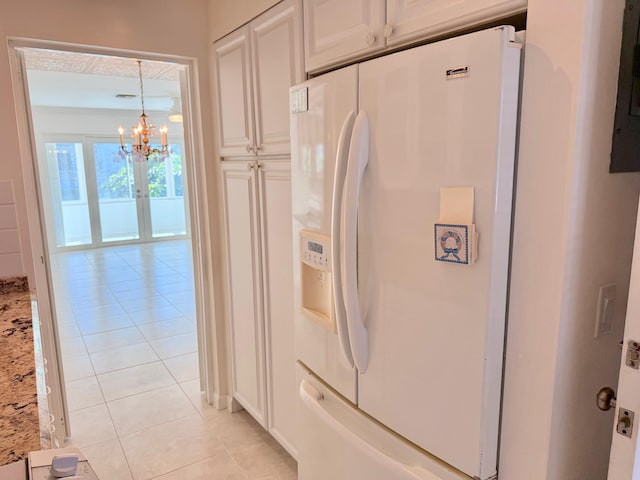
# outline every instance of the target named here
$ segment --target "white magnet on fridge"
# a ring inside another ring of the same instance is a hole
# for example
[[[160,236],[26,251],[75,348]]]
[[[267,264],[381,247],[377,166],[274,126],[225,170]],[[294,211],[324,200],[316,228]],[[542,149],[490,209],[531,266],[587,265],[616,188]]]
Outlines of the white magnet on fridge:
[[[440,189],[440,212],[439,223],[445,223],[461,225],[469,225],[473,223],[474,207],[474,187],[470,186],[463,186],[459,187],[446,187]]]
[[[473,222],[474,210],[474,187],[468,186],[448,187],[440,189],[440,215],[439,220],[434,227],[434,240],[435,260],[450,263],[469,265],[475,263],[477,256],[477,248],[478,234]]]

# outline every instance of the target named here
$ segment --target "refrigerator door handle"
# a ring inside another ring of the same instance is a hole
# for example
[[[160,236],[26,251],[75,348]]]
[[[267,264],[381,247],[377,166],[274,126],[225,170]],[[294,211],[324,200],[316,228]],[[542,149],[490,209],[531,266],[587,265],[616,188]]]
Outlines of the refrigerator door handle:
[[[358,202],[361,180],[369,158],[369,127],[367,114],[361,110],[356,118],[351,138],[343,198],[340,248],[341,254],[341,272],[349,337],[355,365],[361,373],[365,373],[368,365],[368,333],[361,316],[358,294],[357,269],[357,230]]]
[[[353,368],[354,362],[350,345],[342,283],[341,264],[341,252],[340,245],[342,214],[342,205],[344,184],[347,170],[347,163],[352,132],[355,119],[355,111],[350,111],[343,124],[338,141],[335,166],[331,211],[331,270],[333,274],[333,281],[332,286],[335,305],[336,324],[339,343],[344,357],[348,364]]]
[[[324,395],[306,380],[302,379],[299,389],[299,395],[306,408],[337,433],[349,444],[359,449],[363,454],[372,459],[377,464],[393,472],[402,472],[402,478],[418,480],[440,480],[440,477],[418,465],[409,465],[398,459],[392,457],[369,442],[365,436],[358,435],[357,429],[351,429],[335,417],[328,409],[330,405],[325,402]]]

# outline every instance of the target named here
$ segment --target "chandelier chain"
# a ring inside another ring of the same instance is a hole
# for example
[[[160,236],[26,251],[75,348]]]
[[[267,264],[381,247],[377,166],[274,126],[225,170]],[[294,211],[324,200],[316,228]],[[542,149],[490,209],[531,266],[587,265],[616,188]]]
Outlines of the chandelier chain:
[[[141,96],[141,101],[142,113],[145,114],[144,101],[143,83],[142,76],[141,63],[141,59],[136,62],[138,63],[139,77],[140,88]]]

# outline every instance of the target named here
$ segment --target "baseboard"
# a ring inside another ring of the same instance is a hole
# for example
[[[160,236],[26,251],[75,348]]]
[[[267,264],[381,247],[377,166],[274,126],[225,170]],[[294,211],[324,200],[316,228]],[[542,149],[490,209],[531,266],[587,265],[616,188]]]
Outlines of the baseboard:
[[[229,404],[231,399],[231,395],[221,395],[217,393],[216,392],[213,396],[212,401],[212,405],[218,410],[224,410],[229,408]]]

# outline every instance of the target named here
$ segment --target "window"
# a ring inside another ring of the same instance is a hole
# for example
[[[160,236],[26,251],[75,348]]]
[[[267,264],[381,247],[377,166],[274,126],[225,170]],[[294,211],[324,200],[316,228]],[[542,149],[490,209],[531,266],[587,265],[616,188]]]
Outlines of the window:
[[[133,168],[131,161],[122,158],[118,155],[119,145],[112,143],[93,143],[94,159],[96,171],[96,179],[99,199],[130,199],[135,198],[135,190]],[[128,144],[126,148],[131,148]]]
[[[182,168],[181,147],[177,144],[172,144],[169,146],[171,154],[162,161],[148,160],[148,189],[150,198],[168,198],[183,197]],[[153,146],[158,148],[159,146]]]
[[[76,155],[75,144],[67,143],[61,143],[57,144],[49,144],[47,148],[52,148],[56,158],[59,182],[61,201],[78,201],[81,199],[78,166]]]

